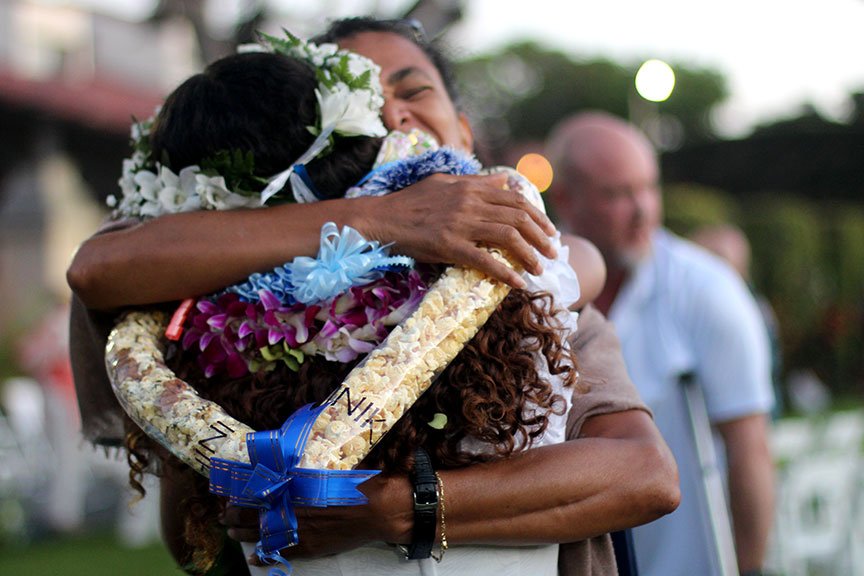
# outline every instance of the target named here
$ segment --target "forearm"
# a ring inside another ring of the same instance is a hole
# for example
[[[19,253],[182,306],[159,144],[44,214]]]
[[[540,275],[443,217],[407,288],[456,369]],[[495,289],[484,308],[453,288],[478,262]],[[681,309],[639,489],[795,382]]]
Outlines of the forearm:
[[[644,427],[644,434],[627,438],[605,437],[582,438],[561,444],[533,449],[507,459],[460,469],[439,471],[445,487],[447,539],[450,544],[484,543],[523,544],[576,541],[619,529],[644,524],[674,510],[678,500],[677,471],[673,459],[646,414],[639,412],[631,424],[637,431]],[[408,490],[404,485],[394,484],[374,499],[393,503],[392,508],[385,516],[394,520],[380,537],[399,537],[405,543],[410,536],[410,523],[404,522],[411,498],[398,492]]]
[[[528,450],[506,459],[439,472],[443,482],[448,544],[478,543],[515,545],[576,541],[623,528],[644,524],[676,509],[679,500],[677,468],[671,454],[649,416],[639,409],[593,417],[584,423],[582,436],[561,444]],[[314,508],[296,507],[301,537],[298,545],[282,551],[286,557],[315,557],[350,550],[369,542],[410,543],[413,524],[411,486],[407,476],[376,476],[359,486],[369,500],[365,506]],[[256,519],[243,509],[232,507],[226,512],[225,521],[229,536],[241,541],[257,541],[260,536]]]
[[[674,509],[677,488],[674,466],[664,461],[667,457],[657,445],[648,440],[587,438],[530,452],[515,462],[499,463],[490,475],[495,479],[479,487],[472,477],[458,470],[443,475],[448,489],[448,539],[454,543],[483,542],[516,543],[539,543],[577,541],[615,530],[647,523]],[[642,470],[645,474],[634,474],[633,470]]]
[[[88,307],[102,309],[175,300],[212,292],[242,280],[251,273],[270,269],[301,255],[314,255],[319,247],[321,225],[330,220],[341,226],[347,224],[362,230],[364,226],[361,216],[368,200],[347,200],[309,204],[295,204],[257,210],[192,212],[165,216],[122,230],[94,236],[81,245],[67,274],[70,285]]]
[[[774,511],[774,470],[766,439],[761,441],[757,438],[727,450],[729,468],[728,479],[734,538],[739,569],[742,573],[748,570],[762,569],[764,563],[768,540],[773,523]]]
[[[366,239],[395,244],[396,250],[421,262],[455,264],[473,267],[516,288],[525,286],[520,275],[492,256],[483,246],[504,249],[517,265],[537,275],[541,269],[535,249],[552,259],[556,252],[549,237],[556,232],[550,220],[518,192],[503,190],[505,175],[459,177],[437,174],[395,193],[384,196],[288,205],[257,210],[211,211],[185,213],[161,217],[125,230],[94,236],[82,245],[67,273],[68,283],[88,308],[105,309],[175,300],[209,293],[239,281],[254,272],[265,271],[300,256],[317,254],[322,224],[331,221],[356,228]]]

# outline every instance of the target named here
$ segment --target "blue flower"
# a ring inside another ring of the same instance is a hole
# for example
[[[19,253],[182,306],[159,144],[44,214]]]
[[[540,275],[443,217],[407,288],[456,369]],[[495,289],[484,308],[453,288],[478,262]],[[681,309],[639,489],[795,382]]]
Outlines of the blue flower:
[[[466,153],[447,147],[429,151],[419,155],[387,163],[372,172],[360,183],[357,195],[368,196],[378,196],[397,191],[413,184],[433,174],[442,173],[457,175],[477,174],[482,167],[474,157]]]

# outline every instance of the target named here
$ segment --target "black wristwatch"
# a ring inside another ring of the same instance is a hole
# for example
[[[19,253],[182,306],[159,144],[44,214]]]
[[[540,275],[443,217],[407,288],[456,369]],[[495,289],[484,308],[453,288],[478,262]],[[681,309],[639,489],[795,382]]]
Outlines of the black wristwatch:
[[[411,476],[413,487],[414,519],[411,544],[407,547],[407,559],[423,559],[430,558],[435,536],[436,522],[438,503],[437,479],[428,454],[423,448],[416,448],[414,467]]]

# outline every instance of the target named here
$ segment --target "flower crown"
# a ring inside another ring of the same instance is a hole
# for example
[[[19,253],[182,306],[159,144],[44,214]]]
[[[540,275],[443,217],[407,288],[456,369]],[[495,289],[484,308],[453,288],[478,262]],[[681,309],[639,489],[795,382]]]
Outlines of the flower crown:
[[[237,52],[266,52],[280,54],[309,63],[315,70],[318,86],[315,91],[317,100],[317,124],[306,128],[317,137],[308,149],[282,172],[267,179],[254,175],[254,157],[250,151],[221,151],[197,165],[185,167],[176,174],[151,155],[149,137],[156,114],[142,122],[134,122],[131,129],[132,156],[124,160],[122,176],[119,181],[123,197],[109,196],[106,203],[115,210],[115,216],[147,218],[165,214],[206,209],[225,209],[261,207],[271,200],[307,202],[317,200],[305,177],[305,164],[330,151],[335,136],[383,136],[387,133],[379,115],[384,101],[379,78],[380,68],[370,60],[357,54],[340,49],[334,44],[316,44],[304,41],[285,31],[285,39],[261,34],[262,44],[242,45]],[[279,193],[288,181],[294,198]]]

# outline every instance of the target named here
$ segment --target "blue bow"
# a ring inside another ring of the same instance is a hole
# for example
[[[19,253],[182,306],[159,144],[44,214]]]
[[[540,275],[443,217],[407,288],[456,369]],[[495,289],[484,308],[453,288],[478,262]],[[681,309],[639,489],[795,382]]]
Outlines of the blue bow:
[[[230,503],[238,506],[259,508],[261,538],[256,547],[259,558],[266,563],[277,561],[285,565],[290,572],[290,566],[277,552],[298,542],[297,520],[292,506],[297,505],[320,507],[360,505],[368,502],[356,486],[380,472],[367,470],[322,470],[298,468],[312,425],[325,406],[314,407],[310,404],[298,410],[288,418],[279,430],[252,433],[247,436],[247,447],[250,458],[250,464],[217,458],[211,458],[210,491],[215,494],[228,497]]]
[[[352,287],[365,285],[382,277],[385,271],[395,266],[413,267],[414,260],[405,256],[389,256],[389,245],[382,246],[376,241],[368,241],[356,230],[345,225],[340,232],[335,223],[327,222],[322,226],[320,247],[317,258],[298,256],[289,265],[294,291],[294,298],[301,303],[309,304],[328,300],[346,291]]]

